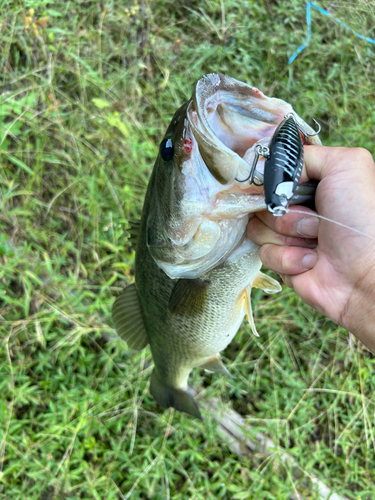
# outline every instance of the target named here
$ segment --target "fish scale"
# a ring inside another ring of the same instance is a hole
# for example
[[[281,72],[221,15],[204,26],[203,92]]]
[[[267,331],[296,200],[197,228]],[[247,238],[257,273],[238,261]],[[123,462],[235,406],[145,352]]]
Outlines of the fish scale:
[[[242,295],[246,287],[252,284],[260,270],[261,264],[258,254],[258,247],[246,239],[233,256],[215,269],[204,274],[201,279],[207,281],[206,304],[203,309],[198,307],[194,310],[171,315],[171,327],[178,331],[185,330],[191,332],[188,338],[198,350],[202,357],[210,357],[224,349],[231,341],[237,332],[245,314],[245,307]]]

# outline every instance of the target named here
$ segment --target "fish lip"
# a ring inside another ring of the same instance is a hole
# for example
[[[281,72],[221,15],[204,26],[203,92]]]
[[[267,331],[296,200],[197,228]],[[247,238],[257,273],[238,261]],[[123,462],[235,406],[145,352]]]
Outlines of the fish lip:
[[[211,73],[201,77],[196,83],[192,97],[187,107],[186,116],[192,132],[197,142],[200,153],[209,171],[222,184],[228,184],[236,182],[236,178],[241,179],[246,178],[249,172],[253,157],[252,150],[260,139],[268,142],[279,124],[288,113],[293,113],[304,128],[309,132],[314,133],[312,128],[303,121],[294,111],[291,105],[280,99],[268,97],[257,88],[220,73]],[[321,144],[319,137],[314,137],[312,143]],[[242,159],[247,151],[246,160]]]

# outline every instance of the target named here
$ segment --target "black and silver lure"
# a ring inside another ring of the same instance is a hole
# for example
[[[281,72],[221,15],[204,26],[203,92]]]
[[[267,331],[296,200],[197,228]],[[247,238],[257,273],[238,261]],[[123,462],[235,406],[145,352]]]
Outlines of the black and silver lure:
[[[260,145],[256,145],[256,151],[253,163],[250,172],[249,177],[240,182],[249,180],[250,184],[253,183],[258,186],[263,184],[255,182],[256,172],[256,166],[261,155],[265,158],[264,174],[263,181],[265,193],[265,200],[268,210],[276,216],[283,216],[287,211],[289,202],[295,191],[302,172],[303,164],[303,155],[304,151],[303,146],[309,137],[319,134],[321,128],[319,124],[314,120],[318,127],[318,131],[313,134],[307,133],[297,122],[293,114],[289,113],[279,125],[276,129],[272,137],[269,147]],[[302,143],[301,134],[304,139]]]

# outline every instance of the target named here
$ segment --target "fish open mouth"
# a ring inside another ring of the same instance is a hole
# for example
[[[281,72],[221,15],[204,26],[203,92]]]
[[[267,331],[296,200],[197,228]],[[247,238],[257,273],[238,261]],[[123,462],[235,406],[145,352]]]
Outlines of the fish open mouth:
[[[187,117],[198,146],[201,155],[211,173],[220,183],[225,184],[231,183],[237,179],[247,179],[254,157],[256,144],[268,145],[276,128],[288,113],[292,113],[303,129],[314,134],[314,130],[301,119],[294,111],[291,105],[280,99],[267,97],[258,89],[221,74],[208,74],[198,80],[190,103],[187,112]],[[314,136],[308,141],[312,144],[321,144],[318,137]],[[257,168],[260,172],[265,161],[259,161]],[[238,187],[245,189],[249,187],[244,183]]]

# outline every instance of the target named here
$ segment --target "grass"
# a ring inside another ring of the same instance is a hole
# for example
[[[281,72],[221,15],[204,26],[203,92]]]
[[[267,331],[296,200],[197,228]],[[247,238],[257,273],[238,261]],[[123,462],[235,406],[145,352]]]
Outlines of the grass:
[[[209,71],[220,71],[261,88],[267,94],[288,100],[305,120],[314,117],[321,123],[324,144],[367,147],[372,152],[375,124],[374,69],[375,47],[357,38],[329,18],[312,12],[313,40],[290,67],[286,61],[306,38],[305,3],[297,1],[177,1],[163,0],[47,2],[47,0],[0,2],[0,164],[1,168],[0,253],[1,314],[0,385],[0,498],[9,499],[47,500],[54,499],[288,499],[297,492],[305,499],[319,498],[311,483],[305,481],[314,474],[350,499],[372,499],[375,493],[374,357],[344,331],[303,304],[290,289],[270,298],[254,292],[255,313],[260,339],[252,337],[246,325],[224,353],[227,365],[237,378],[233,380],[195,370],[191,382],[203,400],[216,396],[245,416],[252,428],[248,433],[266,432],[278,446],[271,457],[261,454],[239,457],[219,438],[213,417],[206,412],[203,424],[174,411],[161,411],[147,391],[152,367],[149,349],[135,355],[119,340],[103,341],[113,335],[110,311],[115,295],[133,279],[134,259],[124,236],[128,221],[140,213],[145,187],[164,131],[177,106],[189,97],[195,80]],[[374,5],[361,0],[354,8],[341,1],[331,5],[332,13],[363,35],[373,37]],[[298,480],[280,456],[286,448],[302,469]]]

